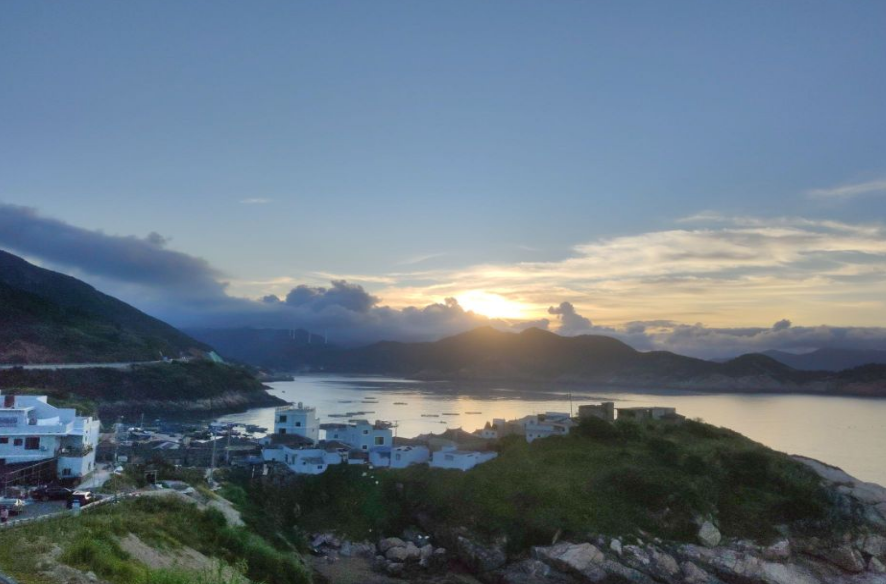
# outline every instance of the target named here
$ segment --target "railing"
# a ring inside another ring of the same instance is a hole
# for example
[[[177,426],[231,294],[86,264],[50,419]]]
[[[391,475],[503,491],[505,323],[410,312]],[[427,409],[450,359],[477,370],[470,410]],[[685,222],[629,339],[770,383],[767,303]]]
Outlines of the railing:
[[[58,456],[63,457],[80,457],[85,456],[93,452],[94,448],[91,444],[84,447],[67,447],[63,448],[58,451]]]

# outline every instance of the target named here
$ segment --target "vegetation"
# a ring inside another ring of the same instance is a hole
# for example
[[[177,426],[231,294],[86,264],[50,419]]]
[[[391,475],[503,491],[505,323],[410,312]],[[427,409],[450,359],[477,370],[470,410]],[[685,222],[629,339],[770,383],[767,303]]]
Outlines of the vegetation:
[[[201,510],[195,505],[172,496],[160,497],[144,497],[86,511],[79,518],[67,517],[48,520],[0,532],[0,566],[24,584],[44,584],[46,580],[39,567],[45,555],[55,546],[61,546],[60,562],[84,571],[91,571],[103,579],[115,584],[226,584],[240,578],[231,577],[229,566],[234,566],[250,580],[267,584],[302,584],[310,582],[310,576],[298,555],[289,550],[277,549],[247,529],[228,526],[223,515],[214,509]],[[132,533],[156,549],[172,550],[187,546],[219,561],[216,571],[190,572],[179,569],[152,569],[133,558],[120,544],[121,539]]]
[[[579,538],[591,532],[627,536],[643,531],[665,538],[687,541],[695,539],[697,517],[716,516],[724,534],[766,540],[775,534],[775,525],[791,524],[797,529],[815,529],[830,521],[831,506],[817,477],[803,465],[730,431],[691,421],[680,424],[660,422],[613,424],[596,419],[585,421],[571,436],[549,438],[529,443],[517,435],[499,441],[500,457],[466,472],[415,466],[407,469],[366,472],[363,468],[333,467],[323,475],[298,478],[286,484],[232,477],[248,494],[244,515],[257,525],[268,525],[277,535],[285,534],[291,541],[304,531],[337,528],[356,537],[398,532],[422,515],[441,527],[467,527],[479,534],[491,537],[506,535],[513,550],[550,542],[556,533]]]
[[[16,256],[0,250],[0,321],[4,325],[0,331],[0,362],[11,363],[50,362],[101,362],[157,360],[162,355],[177,356],[183,352],[204,351],[210,348],[167,324],[93,288],[77,279],[35,266]]]
[[[201,360],[188,362],[178,362],[138,365],[128,369],[94,368],[29,370],[21,368],[0,370],[0,385],[6,393],[13,393],[22,388],[29,392],[45,393],[56,400],[124,401],[202,399],[215,397],[227,392],[259,392],[264,388],[248,368]]]

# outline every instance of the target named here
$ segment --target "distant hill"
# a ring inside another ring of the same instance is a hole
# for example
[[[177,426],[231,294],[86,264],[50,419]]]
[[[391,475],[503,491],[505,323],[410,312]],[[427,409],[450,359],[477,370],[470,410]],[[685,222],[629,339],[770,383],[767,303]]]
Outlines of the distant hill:
[[[325,345],[323,336],[312,333],[303,329],[273,329],[240,327],[242,328],[208,329],[187,329],[187,333],[197,339],[210,345],[226,358],[265,368],[293,371],[308,367],[320,361],[322,355],[330,351],[336,351],[337,347]]]
[[[35,266],[16,256],[0,250],[0,363],[86,363],[158,360],[162,355],[176,357],[184,353],[210,350],[209,346],[197,341],[171,326],[103,293],[75,278]]]
[[[775,392],[794,391],[824,393],[845,393],[886,396],[886,366],[873,366],[834,373],[799,371],[763,354],[745,355],[721,364],[662,351],[641,352],[614,338],[592,335],[565,337],[539,329],[529,329],[520,333],[508,333],[485,327],[434,342],[424,343],[381,342],[361,348],[331,351],[321,355],[315,365],[327,371],[400,375],[420,379],[579,382],[641,387],[654,387],[747,392]]]
[[[838,371],[870,364],[886,364],[886,350],[859,350],[832,348],[822,348],[812,352],[803,354],[795,354],[776,350],[764,351],[763,354],[796,369],[812,371]]]

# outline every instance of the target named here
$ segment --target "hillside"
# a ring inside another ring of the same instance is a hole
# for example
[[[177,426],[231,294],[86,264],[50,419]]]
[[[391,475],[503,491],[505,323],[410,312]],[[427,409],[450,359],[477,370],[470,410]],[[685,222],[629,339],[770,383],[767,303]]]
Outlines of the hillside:
[[[313,364],[327,371],[397,375],[420,379],[585,382],[631,386],[651,386],[703,390],[738,391],[795,391],[886,396],[886,366],[874,366],[836,373],[799,371],[764,355],[756,354],[745,355],[724,363],[716,363],[663,351],[641,352],[614,338],[592,335],[565,337],[538,329],[529,329],[519,334],[503,332],[485,327],[434,342],[426,343],[383,342],[359,348],[334,351],[323,355]]]
[[[238,328],[206,329],[188,329],[186,332],[193,337],[212,346],[227,359],[231,359],[259,367],[286,370],[296,370],[318,361],[324,353],[338,349],[324,344],[323,336],[311,333],[303,329],[271,329],[242,327]]]
[[[795,369],[814,371],[839,371],[871,364],[886,365],[886,350],[859,350],[832,348],[825,347],[805,354],[796,354],[775,350],[765,351],[761,353]]]
[[[163,356],[176,356],[194,351],[207,352],[210,348],[163,322],[150,316],[123,302],[100,292],[91,286],[75,278],[35,266],[16,256],[0,250],[0,363],[88,363],[156,360]]]

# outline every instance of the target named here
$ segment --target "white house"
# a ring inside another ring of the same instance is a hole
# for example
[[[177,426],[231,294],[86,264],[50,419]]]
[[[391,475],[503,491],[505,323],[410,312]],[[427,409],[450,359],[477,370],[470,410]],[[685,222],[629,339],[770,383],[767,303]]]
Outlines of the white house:
[[[306,407],[300,402],[296,405],[292,404],[276,408],[274,424],[274,433],[282,435],[298,435],[309,439],[316,443],[319,439],[320,424],[314,407]]]
[[[262,458],[268,462],[273,461],[282,463],[289,467],[292,471],[298,474],[321,474],[327,470],[329,465],[342,463],[347,460],[346,455],[343,457],[341,453],[336,451],[329,451],[317,448],[291,448],[287,446],[281,445],[273,447],[267,447],[262,450]]]
[[[376,447],[392,447],[393,437],[392,425],[388,422],[376,421],[373,425],[366,420],[353,420],[346,424],[323,424],[322,428],[325,432],[325,439],[329,441],[335,440],[347,444],[353,448],[367,452]]]
[[[466,471],[478,465],[493,459],[497,457],[497,452],[460,451],[453,447],[445,447],[433,453],[430,466],[436,468],[455,469]]]
[[[537,439],[552,436],[563,436],[567,435],[575,423],[568,413],[552,412],[545,412],[547,413],[527,416],[521,420],[523,429],[527,442],[531,442]]]
[[[394,448],[386,447],[380,447],[372,448],[369,452],[369,463],[376,467],[387,467],[396,469],[403,468],[415,464],[427,463],[430,458],[430,453],[428,448],[424,446],[399,446]]]
[[[100,425],[97,418],[78,416],[73,408],[57,408],[48,404],[46,396],[16,395],[0,395],[0,466],[34,463],[56,459],[58,479],[77,481],[91,473],[95,467],[95,448],[98,442]]]

